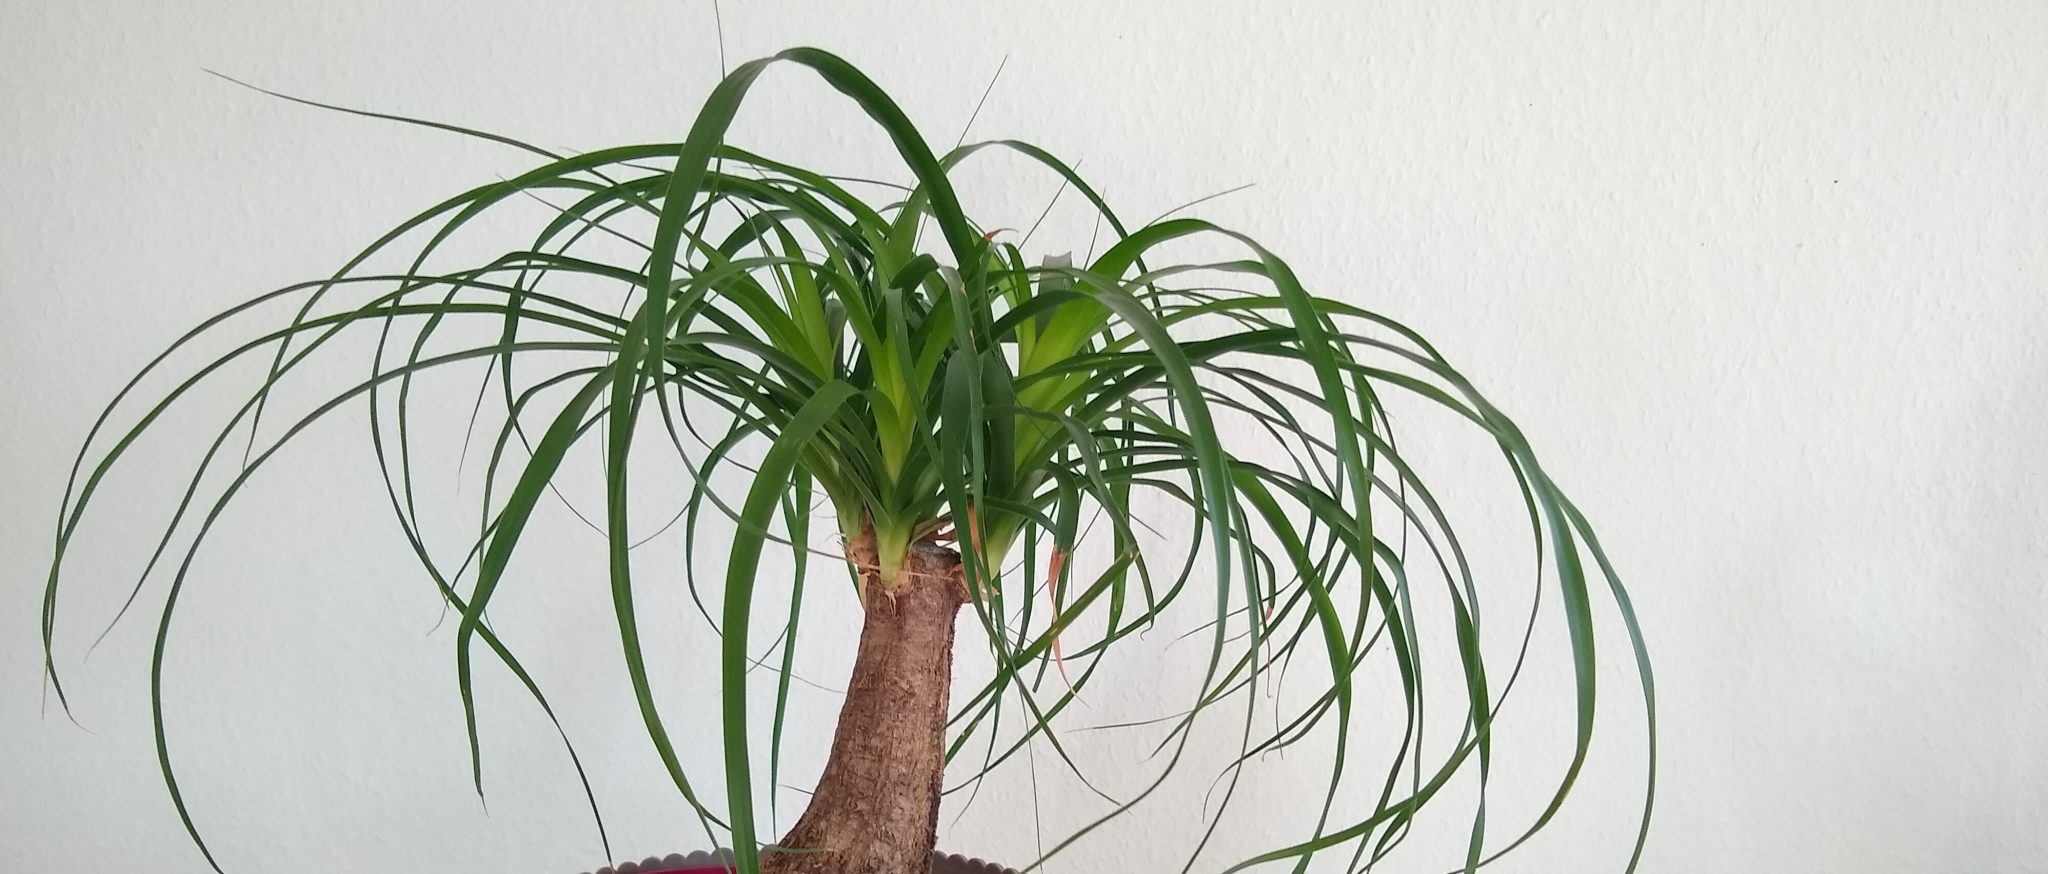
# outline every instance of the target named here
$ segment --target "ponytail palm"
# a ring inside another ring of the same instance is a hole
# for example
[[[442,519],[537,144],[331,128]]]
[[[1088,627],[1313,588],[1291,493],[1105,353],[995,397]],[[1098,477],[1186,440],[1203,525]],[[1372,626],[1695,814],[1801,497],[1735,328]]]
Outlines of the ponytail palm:
[[[562,156],[474,131],[541,156],[536,169],[453,196],[390,231],[330,279],[291,286],[232,309],[181,338],[119,394],[87,438],[61,510],[42,626],[51,687],[63,699],[53,650],[62,559],[101,479],[167,408],[222,369],[254,358],[269,368],[205,453],[136,593],[160,565],[166,574],[151,677],[158,697],[179,592],[215,518],[277,450],[331,410],[363,402],[392,509],[427,578],[456,611],[454,656],[479,792],[482,784],[472,687],[480,656],[509,670],[553,719],[543,691],[484,618],[573,447],[601,446],[611,600],[626,673],[662,768],[709,829],[729,837],[742,871],[897,871],[930,850],[944,762],[990,769],[1033,742],[1064,752],[1054,726],[1109,658],[1179,604],[1205,613],[1199,689],[1183,712],[1153,723],[1170,772],[1198,719],[1258,703],[1277,662],[1315,658],[1321,688],[1260,733],[1246,720],[1239,763],[1322,732],[1336,739],[1320,816],[1288,844],[1230,869],[1335,856],[1356,868],[1385,856],[1454,777],[1476,777],[1482,800],[1459,858],[1468,870],[1516,846],[1553,819],[1587,758],[1595,710],[1595,593],[1613,599],[1650,709],[1650,671],[1626,596],[1584,517],[1550,480],[1513,424],[1419,336],[1384,316],[1308,292],[1283,260],[1247,236],[1192,218],[1128,227],[1068,165],[1027,143],[990,141],[936,155],[886,94],[838,57],[800,48],[738,68],[716,88],[685,140]],[[1528,822],[1488,825],[1483,799],[1492,735],[1513,675],[1481,656],[1480,623],[1487,596],[1435,495],[1402,455],[1385,403],[1394,397],[1447,411],[1496,443],[1524,503],[1544,585],[1556,587],[1576,686],[1576,744],[1548,804]],[[703,524],[729,524],[720,616],[724,784],[708,785],[685,772],[649,679],[630,551],[649,526],[629,510],[635,458],[672,451],[693,478],[676,534],[692,543]],[[773,845],[753,810],[779,768],[789,671],[803,629],[834,617],[803,614],[806,556],[844,555],[867,627],[828,772],[798,828]],[[891,138],[913,180],[902,189],[827,176],[730,146],[725,132],[753,81],[776,60],[805,66],[859,105]],[[415,509],[409,397],[420,374],[452,367],[480,369],[504,423],[490,439],[476,538],[457,567],[432,558]],[[1100,253],[1033,260],[1006,234],[973,223],[948,174],[992,148],[1034,160],[1097,211],[1108,235]],[[376,337],[373,371],[298,419],[265,418],[275,388],[346,334]],[[1391,663],[1406,716],[1402,741],[1361,781],[1348,742],[1369,665]],[[295,316],[202,365],[160,398],[140,398],[135,387],[198,338],[222,334],[231,318],[264,306],[294,306]],[[539,200],[548,216],[515,250],[459,270],[437,265],[445,243],[471,223]],[[996,670],[955,703],[949,688],[955,610],[963,606]],[[1411,600],[1409,536],[1446,586],[1450,615],[1432,623]],[[751,719],[748,676],[765,642],[780,648],[772,722]],[[155,724],[164,779],[193,842],[214,859],[180,793],[160,706]],[[794,555],[793,598],[756,595],[767,551]],[[1454,744],[1425,749],[1421,724],[1432,709],[1463,722]],[[1134,507],[1177,506],[1193,530],[1167,534],[1146,528]],[[1453,706],[1424,707],[1425,663],[1464,690]],[[813,536],[812,506],[828,507],[837,538]],[[1192,244],[1233,254],[1192,263],[1173,257]],[[408,267],[378,272],[367,265],[402,250]],[[1150,796],[1157,782],[1114,805],[1111,817]],[[199,488],[225,469],[230,482],[216,494]],[[1447,625],[1450,641],[1427,640],[1429,624]],[[766,776],[753,755],[766,737]]]

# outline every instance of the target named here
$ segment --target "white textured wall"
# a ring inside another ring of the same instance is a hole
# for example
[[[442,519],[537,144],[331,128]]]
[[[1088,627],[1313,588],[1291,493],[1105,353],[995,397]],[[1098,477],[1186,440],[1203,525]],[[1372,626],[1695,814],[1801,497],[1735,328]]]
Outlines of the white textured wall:
[[[1631,578],[1661,669],[1666,759],[1647,871],[2022,871],[2048,866],[2048,586],[2048,400],[2048,16],[2037,2],[1442,3],[1375,0],[1254,13],[1243,3],[727,3],[726,49],[735,60],[806,42],[841,51],[887,85],[934,138],[951,142],[1000,59],[1009,66],[975,133],[1029,137],[1075,159],[1134,217],[1246,181],[1259,184],[1204,211],[1267,240],[1315,287],[1401,316],[1433,337],[1521,421]],[[110,489],[80,557],[59,645],[84,731],[40,709],[37,603],[63,469],[101,402],[182,327],[254,292],[326,271],[373,234],[445,192],[525,165],[504,149],[296,108],[210,79],[206,67],[310,97],[472,124],[571,149],[679,136],[719,69],[708,4],[689,2],[9,2],[0,11],[0,630],[0,870],[57,871],[94,858],[162,872],[202,870],[161,793],[149,737],[146,674],[151,613],[84,659],[211,418],[186,416]],[[548,727],[498,671],[483,679],[489,814],[469,794],[448,634],[380,504],[358,416],[319,432],[261,481],[201,559],[170,660],[170,720],[196,812],[230,871],[272,870],[283,855],[313,860],[310,870],[564,872],[601,862]],[[661,852],[698,839],[640,735],[608,635],[595,543],[559,513],[495,621],[526,650],[588,756],[623,854]],[[1612,870],[1626,850],[1638,750],[1618,673],[1581,801],[1509,871]],[[742,141],[852,171],[881,166],[881,143],[822,87],[784,71],[743,116]],[[1206,774],[1088,845],[1126,872],[1171,870],[1196,826]],[[1290,835],[1317,772],[1308,755],[1266,763],[1208,868]],[[653,648],[686,755],[717,786],[715,725],[688,705],[708,694],[705,635],[676,633]],[[994,785],[944,839],[967,850],[1023,858],[1033,853],[1027,781]],[[991,226],[1024,222],[1050,186],[1018,167],[995,167],[974,208]],[[1066,784],[1042,813],[1070,825],[1089,799]],[[1090,704],[1105,714],[1146,689],[1129,675]],[[851,627],[835,627],[817,646],[843,649]],[[817,726],[792,736],[799,749],[824,743]]]

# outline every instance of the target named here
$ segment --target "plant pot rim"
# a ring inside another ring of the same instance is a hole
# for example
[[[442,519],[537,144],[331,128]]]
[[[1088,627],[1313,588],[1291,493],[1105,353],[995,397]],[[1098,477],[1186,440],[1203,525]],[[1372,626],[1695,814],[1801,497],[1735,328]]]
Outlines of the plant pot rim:
[[[688,854],[671,854],[665,857],[649,857],[638,862],[626,861],[612,867],[599,868],[594,874],[729,874],[733,869],[729,867],[730,852],[722,849],[715,852],[699,851]],[[996,863],[966,856],[935,851],[932,855],[932,874],[1016,874],[1015,870]]]

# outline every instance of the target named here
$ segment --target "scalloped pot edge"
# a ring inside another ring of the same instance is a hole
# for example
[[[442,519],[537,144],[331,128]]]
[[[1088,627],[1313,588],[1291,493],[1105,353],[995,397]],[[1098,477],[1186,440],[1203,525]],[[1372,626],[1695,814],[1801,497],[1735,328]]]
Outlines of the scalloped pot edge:
[[[599,868],[594,874],[729,874],[734,869],[728,868],[726,851],[721,850],[716,855],[701,850],[687,855],[674,854],[664,857],[649,857],[638,862],[623,862],[614,867]],[[1014,870],[995,863],[954,854],[934,852],[932,874],[1017,874]]]

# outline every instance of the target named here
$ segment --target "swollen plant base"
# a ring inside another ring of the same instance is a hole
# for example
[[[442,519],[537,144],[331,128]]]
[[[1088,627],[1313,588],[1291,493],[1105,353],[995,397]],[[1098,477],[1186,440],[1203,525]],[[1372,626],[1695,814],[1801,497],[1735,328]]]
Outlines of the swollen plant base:
[[[848,558],[863,579],[864,625],[827,764],[804,812],[775,849],[763,853],[763,874],[922,874],[926,857],[934,851],[944,764],[944,728],[948,714],[956,617],[967,598],[960,558],[954,550],[928,541],[912,544],[892,585],[882,583],[872,537],[864,535],[847,544]]]
[[[598,869],[594,874],[724,874],[729,871],[730,855],[724,850],[715,854],[699,851],[686,856],[675,854],[662,858],[650,857],[637,863],[628,861],[615,866]],[[1018,874],[1015,870],[982,860],[934,852],[930,856],[931,874]]]
[[[948,714],[956,619],[969,596],[959,554],[932,540],[912,543],[894,579],[884,582],[871,529],[846,543],[846,557],[861,578],[863,629],[827,763],[805,809],[789,832],[760,855],[762,874],[980,874],[1004,869],[934,852],[945,760],[944,730]]]

